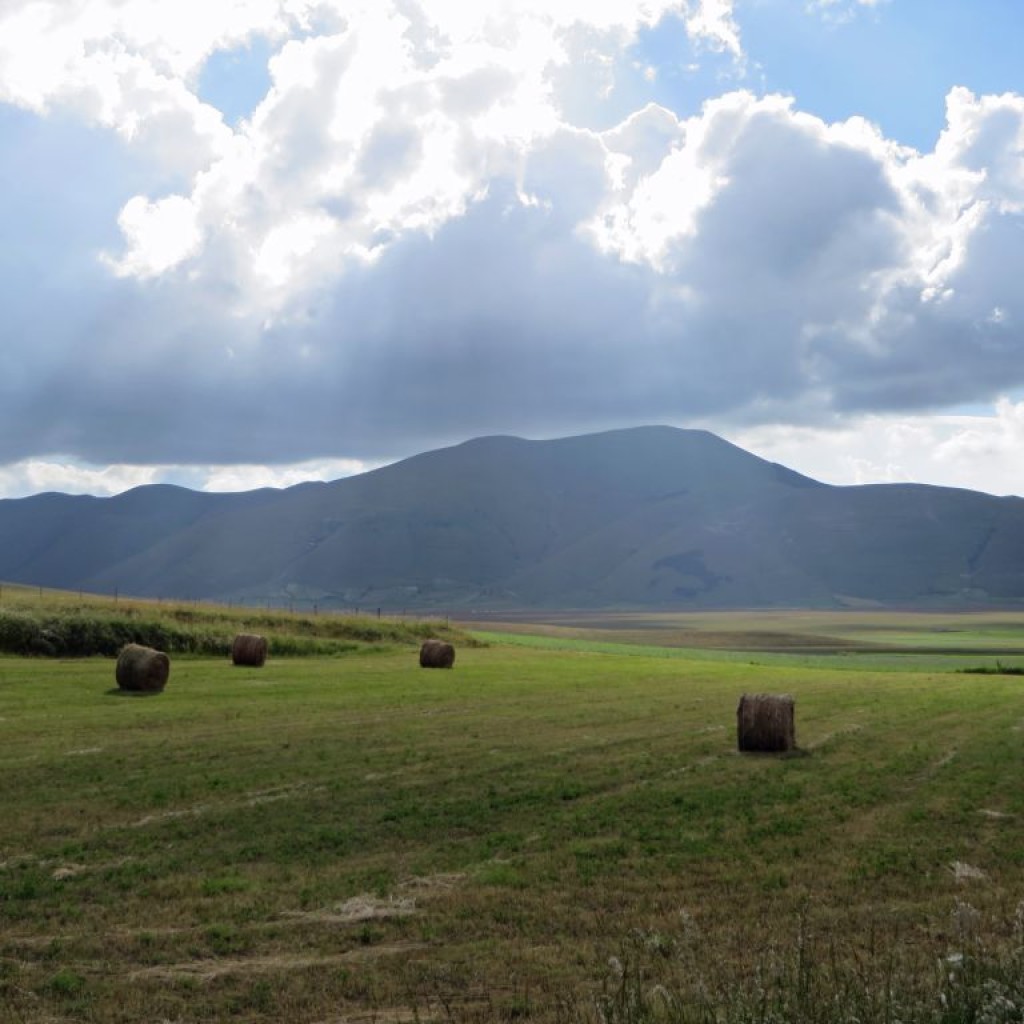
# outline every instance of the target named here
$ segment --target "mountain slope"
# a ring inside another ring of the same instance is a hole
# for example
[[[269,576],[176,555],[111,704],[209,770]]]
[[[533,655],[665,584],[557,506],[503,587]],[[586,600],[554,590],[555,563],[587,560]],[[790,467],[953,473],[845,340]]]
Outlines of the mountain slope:
[[[149,550],[164,537],[220,509],[235,509],[259,503],[275,492],[265,490],[238,494],[210,495],[164,484],[138,488],[110,499],[47,493],[20,500],[0,501],[0,579],[23,580],[46,586],[67,586],[69,581],[86,581],[139,552]]]
[[[0,503],[0,578],[46,585],[160,596],[389,607],[612,606],[727,607],[780,605],[825,607],[850,600],[922,605],[1008,603],[1024,598],[1024,500],[916,485],[833,488],[758,458],[707,432],[648,427],[540,442],[507,437],[480,438],[342,481],[236,495],[208,495],[165,487],[144,487],[110,499],[42,495]]]

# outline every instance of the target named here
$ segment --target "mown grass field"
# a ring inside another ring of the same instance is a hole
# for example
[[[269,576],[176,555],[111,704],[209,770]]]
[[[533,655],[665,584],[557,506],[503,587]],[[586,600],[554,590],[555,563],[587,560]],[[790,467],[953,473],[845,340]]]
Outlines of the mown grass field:
[[[859,655],[739,654],[611,644],[577,636],[567,647],[504,643],[459,650],[454,671],[421,671],[412,642],[329,657],[272,658],[263,669],[234,668],[224,658],[178,657],[162,695],[130,698],[114,691],[113,659],[0,658],[0,1020],[23,1021],[614,1021],[1006,1021],[1021,1020],[1024,871],[1024,679],[956,672],[932,651],[926,669],[904,662],[879,669],[858,663]],[[735,707],[742,692],[789,692],[796,698],[799,757],[740,756],[735,750]],[[903,645],[921,624],[890,621]]]

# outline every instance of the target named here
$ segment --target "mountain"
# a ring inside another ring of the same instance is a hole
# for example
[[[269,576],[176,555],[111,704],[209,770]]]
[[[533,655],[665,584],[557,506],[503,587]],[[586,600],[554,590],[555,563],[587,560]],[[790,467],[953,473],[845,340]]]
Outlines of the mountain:
[[[206,494],[164,485],[143,487],[106,499],[50,494],[0,502],[0,580],[97,592],[329,607],[464,609],[514,607],[822,607],[867,603],[930,607],[1011,605],[1024,602],[1024,500],[923,485],[828,486],[751,454],[705,431],[645,427],[546,441],[491,436],[420,455],[353,478],[235,494]]]

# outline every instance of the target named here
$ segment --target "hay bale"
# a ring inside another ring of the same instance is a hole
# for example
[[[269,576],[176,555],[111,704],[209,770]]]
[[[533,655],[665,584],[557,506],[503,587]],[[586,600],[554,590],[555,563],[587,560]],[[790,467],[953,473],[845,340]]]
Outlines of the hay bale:
[[[264,636],[253,634],[237,634],[232,642],[231,657],[234,665],[254,667],[262,667],[266,661],[268,650],[268,642]]]
[[[795,732],[795,699],[790,695],[744,694],[740,699],[737,711],[738,750],[742,752],[788,752],[796,749]]]
[[[170,659],[166,653],[141,645],[129,644],[120,649],[116,666],[116,681],[121,690],[135,692],[161,692],[164,688],[169,677]]]
[[[452,668],[455,657],[455,650],[452,644],[436,639],[426,639],[421,646],[419,659],[420,667],[431,668]]]

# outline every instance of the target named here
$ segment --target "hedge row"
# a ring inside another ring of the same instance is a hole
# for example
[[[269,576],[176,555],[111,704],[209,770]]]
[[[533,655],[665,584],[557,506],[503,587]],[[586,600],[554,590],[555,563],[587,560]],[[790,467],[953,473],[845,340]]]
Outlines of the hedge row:
[[[126,643],[137,643],[171,653],[190,653],[227,656],[230,652],[231,637],[177,626],[164,622],[80,614],[59,616],[31,614],[27,611],[0,609],[0,651],[12,654],[49,656],[54,657],[115,656]]]
[[[403,621],[330,615],[308,618],[279,613],[232,615],[224,609],[188,609],[172,606],[161,609],[123,603],[119,606],[72,607],[53,606],[35,608],[15,605],[0,607],[0,653],[57,657],[116,656],[125,644],[136,643],[170,653],[229,657],[233,637],[240,632],[256,632],[267,636],[271,654],[279,656],[328,656],[363,650],[385,650],[418,644],[425,638],[435,636],[448,638],[462,646],[480,646],[472,636],[439,621]]]

